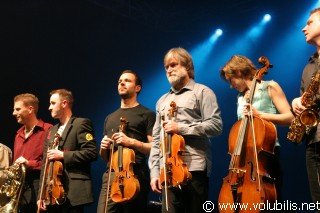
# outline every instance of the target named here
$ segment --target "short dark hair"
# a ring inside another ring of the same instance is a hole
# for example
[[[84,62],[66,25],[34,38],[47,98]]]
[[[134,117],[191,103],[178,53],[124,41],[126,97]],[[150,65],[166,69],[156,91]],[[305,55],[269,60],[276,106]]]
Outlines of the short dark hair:
[[[72,108],[74,101],[73,95],[72,92],[66,89],[58,89],[56,90],[52,90],[50,93],[50,95],[57,94],[60,96],[60,100],[67,100],[68,104],[70,107],[71,108]]]
[[[137,73],[132,70],[126,70],[122,71],[122,72],[120,76],[123,74],[128,73],[130,73],[134,75],[135,77],[135,84],[140,86],[141,88],[139,92],[138,91],[138,95],[142,89],[142,81],[140,77],[139,77]]]

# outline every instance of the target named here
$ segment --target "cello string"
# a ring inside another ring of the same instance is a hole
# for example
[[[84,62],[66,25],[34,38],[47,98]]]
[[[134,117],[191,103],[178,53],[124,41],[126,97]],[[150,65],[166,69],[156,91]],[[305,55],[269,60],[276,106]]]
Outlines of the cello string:
[[[237,138],[236,147],[234,151],[235,154],[232,155],[232,158],[230,162],[229,168],[233,170],[235,170],[235,166],[238,159],[239,154],[240,156],[241,150],[242,145],[240,139],[243,138],[244,134],[243,127],[244,126],[246,121],[243,118],[242,120],[240,130],[241,130],[238,134]]]

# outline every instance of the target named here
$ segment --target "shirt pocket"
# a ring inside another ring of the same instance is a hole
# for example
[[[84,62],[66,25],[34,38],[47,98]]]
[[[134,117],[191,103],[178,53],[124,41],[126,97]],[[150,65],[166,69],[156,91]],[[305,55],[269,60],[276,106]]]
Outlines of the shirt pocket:
[[[185,119],[183,118],[190,119],[191,117],[194,118],[198,118],[199,115],[200,116],[201,112],[200,114],[199,104],[197,102],[197,98],[196,100],[195,96],[191,96],[179,101],[177,101],[177,118],[180,119]]]

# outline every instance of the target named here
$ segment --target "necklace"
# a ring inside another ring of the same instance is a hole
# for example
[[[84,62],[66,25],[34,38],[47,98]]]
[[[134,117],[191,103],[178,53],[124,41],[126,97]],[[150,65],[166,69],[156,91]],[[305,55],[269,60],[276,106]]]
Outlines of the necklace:
[[[27,128],[24,129],[25,137],[26,138],[30,135],[33,130],[34,130],[35,126],[34,126],[29,130],[27,130]]]

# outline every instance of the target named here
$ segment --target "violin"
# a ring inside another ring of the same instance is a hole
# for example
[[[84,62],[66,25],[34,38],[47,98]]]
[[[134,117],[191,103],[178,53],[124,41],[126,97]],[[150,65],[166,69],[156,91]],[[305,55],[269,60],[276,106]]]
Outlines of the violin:
[[[229,136],[229,154],[231,154],[231,158],[228,175],[223,179],[223,183],[219,195],[219,212],[223,213],[236,212],[248,212],[249,208],[251,212],[260,212],[259,205],[267,203],[274,203],[276,199],[275,180],[270,176],[268,167],[274,154],[274,147],[277,135],[276,129],[274,124],[268,121],[253,116],[250,113],[249,115],[238,121],[232,126]],[[252,82],[250,90],[250,96],[248,102],[251,106],[257,82],[260,82],[263,74],[267,72],[268,68],[271,66],[267,58],[263,56],[259,58],[259,63],[265,66],[259,70],[258,70]],[[238,208],[241,204],[247,205],[247,209]],[[226,208],[222,207],[223,203]]]
[[[122,145],[118,145],[118,149],[113,154],[113,147],[112,152],[110,163],[110,168],[115,172],[114,177],[111,186],[110,198],[116,203],[127,202],[135,198],[138,194],[140,190],[140,185],[138,180],[133,171],[133,166],[135,163],[135,153],[132,149],[125,147]],[[125,117],[121,117],[120,120],[121,123],[119,127],[119,132],[124,132],[128,122]],[[109,182],[108,184],[108,190],[109,188]],[[111,172],[108,176],[110,177]],[[107,204],[108,195],[106,202]]]
[[[192,177],[191,173],[188,170],[186,164],[182,160],[182,152],[184,151],[185,143],[183,136],[177,134],[173,134],[169,133],[165,135],[163,131],[164,136],[164,140],[160,146],[163,155],[164,161],[164,165],[160,172],[160,184],[164,185],[166,201],[166,208],[168,211],[168,204],[167,187],[177,187],[181,188],[181,185],[185,185]],[[177,110],[176,104],[173,100],[170,104],[170,108],[168,114],[168,119],[171,120],[175,117],[175,113]]]
[[[61,178],[63,170],[63,166],[61,162],[60,161],[48,160],[48,158],[46,158],[43,177],[41,186],[40,195],[40,199],[44,201],[45,205],[59,205],[63,204],[66,199],[64,190],[63,185],[61,182]],[[61,139],[61,137],[57,132],[54,137],[54,140],[49,144],[48,149],[48,150],[55,149],[58,145],[58,144]],[[40,208],[38,208],[38,213],[40,212]]]

